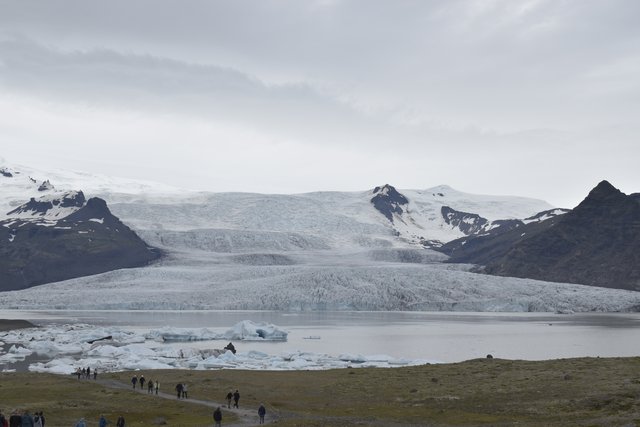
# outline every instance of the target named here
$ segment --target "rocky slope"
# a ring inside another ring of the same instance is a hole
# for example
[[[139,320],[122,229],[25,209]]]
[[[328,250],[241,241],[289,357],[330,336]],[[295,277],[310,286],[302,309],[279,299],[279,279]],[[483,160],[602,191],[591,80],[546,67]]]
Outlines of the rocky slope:
[[[48,195],[38,199],[33,199],[7,213],[8,218],[0,222],[0,290],[4,291],[25,288],[41,284],[101,273],[115,269],[142,266],[159,257],[159,252],[148,247],[137,235],[110,212],[104,200],[97,198],[86,200],[82,192],[72,192],[59,195]]]
[[[523,225],[507,232],[450,242],[441,249],[450,256],[452,262],[472,263],[484,266],[483,271],[490,274],[561,282],[565,282],[633,290],[640,290],[640,204],[635,196],[627,196],[605,181],[601,181],[577,207],[564,215]]]

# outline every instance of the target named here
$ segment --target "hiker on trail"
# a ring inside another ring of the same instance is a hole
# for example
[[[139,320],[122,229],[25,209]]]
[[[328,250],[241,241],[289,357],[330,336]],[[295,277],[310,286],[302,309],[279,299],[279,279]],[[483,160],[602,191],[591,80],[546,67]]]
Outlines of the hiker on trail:
[[[238,404],[240,397],[239,391],[237,390],[236,390],[233,395],[234,402],[234,406],[235,408],[239,408]]]
[[[104,416],[105,415],[101,415],[99,421],[99,427],[106,427],[107,425],[107,421]]]
[[[78,422],[75,427],[86,427],[86,424],[84,418],[81,418]]]
[[[29,411],[25,411],[21,418],[21,427],[34,427],[34,420],[32,416],[30,415]]]
[[[38,412],[35,412],[33,419],[34,421],[34,427],[43,427],[43,420]]]
[[[78,380],[79,380],[82,374],[82,372],[80,368],[78,367],[76,370],[76,372]]]
[[[85,378],[86,378],[86,368],[82,368],[82,377]]]
[[[121,415],[120,415],[117,420],[116,427],[125,427],[125,420],[123,416]]]
[[[89,379],[90,379],[91,371],[90,367],[87,367],[86,372],[86,378]]]
[[[160,384],[158,380],[156,380],[154,384],[155,384],[155,394],[157,395],[159,390]]]
[[[9,420],[9,426],[12,427],[20,427],[22,423],[22,418],[19,414],[17,410],[14,410]]]
[[[178,383],[175,388],[175,389],[177,393],[177,398],[180,399],[182,395],[183,387],[182,383]]]
[[[233,397],[233,394],[231,390],[230,390],[226,396],[228,403],[228,407],[230,410],[231,406],[231,401]]]
[[[4,427],[8,426],[8,423],[2,411],[0,411],[0,426]]]
[[[42,426],[43,427],[45,427],[45,416],[43,415],[43,411],[40,411],[39,414],[38,413]]]
[[[140,387],[143,391],[144,389],[144,387],[145,379],[143,375],[141,375],[139,380],[140,384]]]
[[[148,394],[152,394],[154,386],[154,384],[152,380],[149,380],[148,383]]]
[[[96,368],[94,368],[93,373],[93,379],[95,380],[97,379],[97,375],[98,373]]]
[[[216,427],[220,427],[221,426],[222,416],[221,408],[220,407],[216,407],[218,408],[213,412],[213,417],[215,424]]]
[[[259,420],[260,418],[259,424],[264,424],[264,418],[266,413],[266,409],[263,404],[261,404],[258,410]]]
[[[188,399],[188,387],[186,383],[182,385],[182,397],[186,399],[187,397]]]
[[[134,375],[131,380],[132,386],[133,384],[133,389],[137,388],[136,387],[136,385],[138,380],[137,375]]]

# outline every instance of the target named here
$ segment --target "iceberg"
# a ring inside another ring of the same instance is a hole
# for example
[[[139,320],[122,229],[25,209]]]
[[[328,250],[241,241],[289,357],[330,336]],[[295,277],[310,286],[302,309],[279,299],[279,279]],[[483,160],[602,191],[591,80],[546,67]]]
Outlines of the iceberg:
[[[255,323],[250,320],[245,320],[238,323],[224,334],[224,339],[235,340],[248,340],[283,341],[287,341],[288,332],[272,324],[262,322],[260,323]]]
[[[161,342],[182,342],[197,341],[220,340],[234,340],[239,341],[248,340],[255,341],[259,340],[272,341],[286,341],[288,336],[288,332],[275,325],[266,323],[256,323],[250,320],[240,321],[230,329],[223,333],[217,333],[207,328],[180,328],[168,327],[152,330],[144,336],[148,339],[152,339]]]

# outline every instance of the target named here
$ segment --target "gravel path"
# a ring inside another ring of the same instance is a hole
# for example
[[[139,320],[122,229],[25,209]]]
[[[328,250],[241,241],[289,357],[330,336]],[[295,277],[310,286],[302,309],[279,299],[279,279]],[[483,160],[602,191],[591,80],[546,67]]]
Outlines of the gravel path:
[[[196,404],[213,408],[221,407],[223,410],[223,420],[222,425],[226,427],[255,425],[258,425],[258,420],[257,409],[253,410],[243,409],[227,408],[226,403],[204,400],[190,398],[180,399],[185,402]],[[146,389],[144,390],[138,387],[134,390],[130,384],[126,384],[116,380],[108,379],[99,379],[94,382],[105,387],[116,389],[123,389],[142,394],[148,394]],[[225,421],[224,412],[237,414],[238,418],[238,422],[231,424]],[[177,400],[176,395],[162,392],[158,392],[155,396],[166,399]],[[272,413],[265,416],[265,424],[276,422],[278,417]],[[213,416],[211,416],[211,422],[210,426],[213,426]]]

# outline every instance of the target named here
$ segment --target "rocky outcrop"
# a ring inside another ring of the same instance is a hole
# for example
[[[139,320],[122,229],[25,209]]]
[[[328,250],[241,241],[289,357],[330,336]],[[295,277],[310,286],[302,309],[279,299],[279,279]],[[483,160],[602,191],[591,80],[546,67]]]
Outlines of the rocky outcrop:
[[[394,222],[394,215],[401,215],[406,211],[406,207],[409,202],[407,198],[396,190],[393,186],[386,184],[381,187],[375,187],[373,191],[374,195],[370,201],[376,209],[386,217],[389,221]]]
[[[160,254],[157,250],[148,247],[137,235],[110,212],[104,200],[97,198],[92,198],[85,202],[83,192],[71,192],[58,199],[37,200],[33,199],[11,212],[17,217],[0,221],[0,290],[4,291],[25,288],[41,284],[101,273],[116,269],[143,266],[158,258]],[[66,208],[70,213],[61,218],[49,215],[58,208]]]
[[[486,227],[489,221],[477,214],[458,211],[447,206],[443,206],[441,209],[442,216],[446,224],[458,229],[467,235],[476,234]]]
[[[640,290],[640,206],[635,197],[625,195],[606,181],[601,181],[578,206],[568,213],[544,221],[532,222],[505,233],[492,236],[482,236],[468,240],[462,245],[458,242],[451,242],[442,248],[450,255],[453,262],[463,262],[483,265],[486,273],[500,275],[635,290]]]

